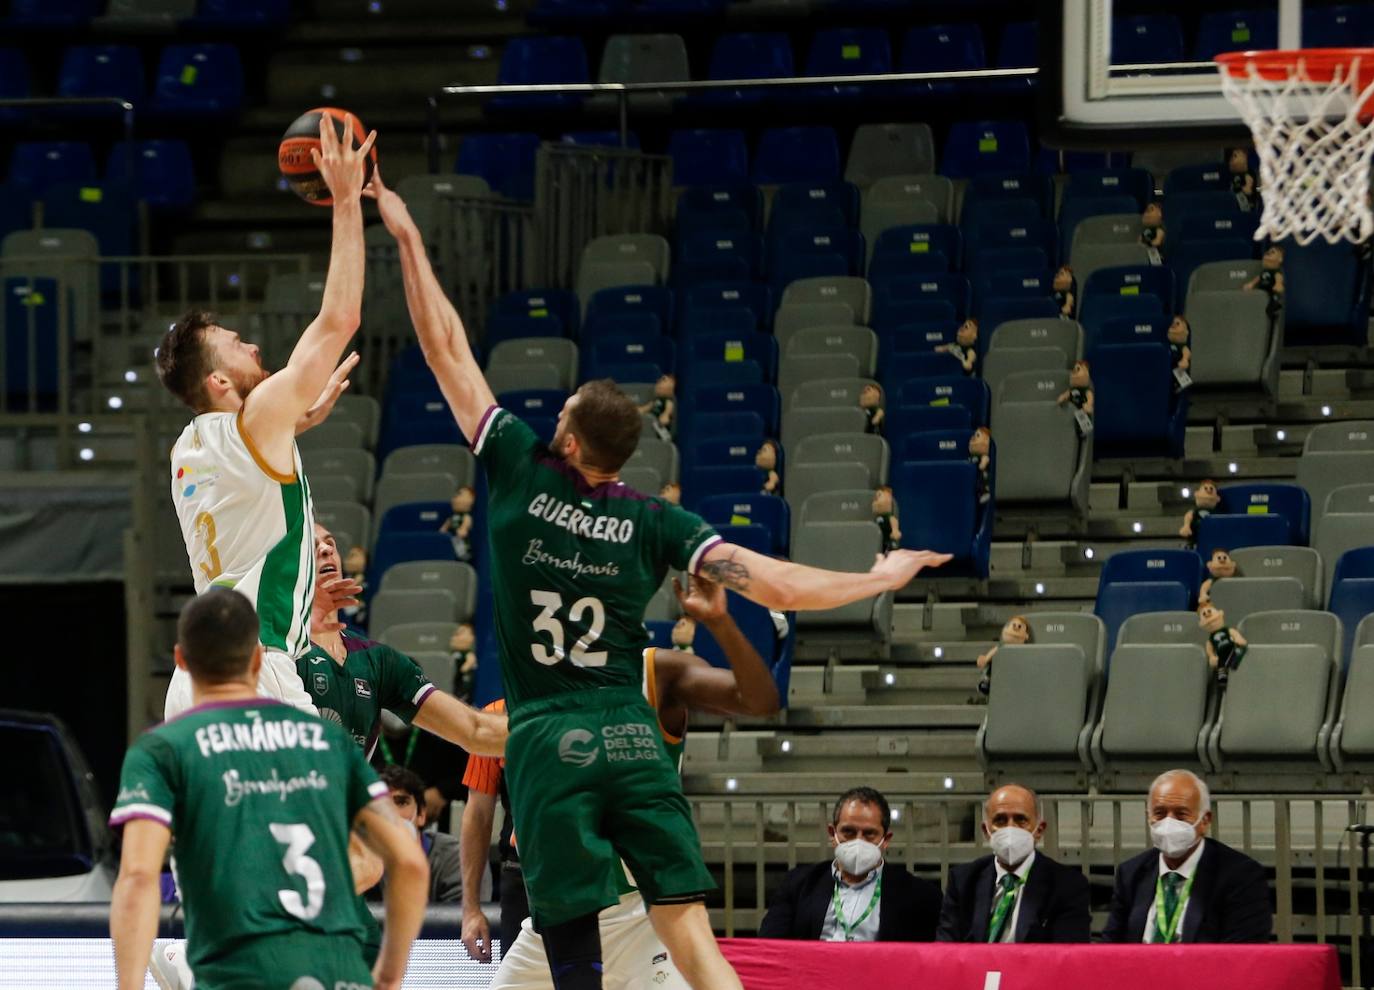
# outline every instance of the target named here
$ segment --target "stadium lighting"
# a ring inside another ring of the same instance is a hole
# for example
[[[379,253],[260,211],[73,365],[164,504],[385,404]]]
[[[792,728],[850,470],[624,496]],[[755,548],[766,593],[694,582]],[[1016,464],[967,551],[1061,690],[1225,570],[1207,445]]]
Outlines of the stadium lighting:
[[[80,433],[87,434],[92,431],[92,424],[88,422],[80,422],[77,428]]]
[[[1323,405],[1321,408],[1321,412],[1322,416],[1327,417],[1331,416],[1331,407],[1328,405]]]
[[[127,369],[124,374],[124,380],[129,383],[133,383],[137,381],[138,378],[137,371],[133,369]]]
[[[82,461],[88,462],[94,459],[95,453],[92,448],[82,448],[79,452],[79,456]]]
[[[1181,488],[1181,496],[1183,499],[1187,499],[1191,498],[1191,489],[1187,487]]]
[[[936,646],[933,651],[933,656],[937,659],[943,658],[943,648],[939,646]]]
[[[1229,473],[1234,474],[1238,473],[1238,466],[1236,462],[1230,462],[1228,465],[1228,469]]]
[[[952,777],[944,777],[944,788],[948,790],[953,789],[954,783]]]
[[[1132,524],[1132,531],[1137,534],[1141,533],[1143,530],[1143,525],[1141,521],[1134,521]]]
[[[1045,592],[1045,585],[1041,582],[1037,582],[1035,586],[1035,590],[1036,594],[1043,595]]]
[[[117,410],[123,408],[123,401],[121,397],[117,395],[113,395],[108,398],[107,404],[110,409]]]
[[[1083,555],[1085,559],[1092,560],[1095,556],[1095,550],[1091,547],[1085,547],[1083,550]]]
[[[895,684],[895,675],[889,672],[885,676],[885,685],[891,686]]]
[[[899,821],[901,817],[901,811],[897,808],[892,808],[890,817],[892,821]]]
[[[1286,440],[1286,431],[1281,429],[1276,431],[1275,436],[1277,440],[1282,441]]]
[[[736,778],[731,777],[726,780],[726,790],[732,792],[736,790],[738,786],[738,782]]]
[[[791,742],[787,740],[782,740],[780,748],[783,753],[790,752],[791,748]]]

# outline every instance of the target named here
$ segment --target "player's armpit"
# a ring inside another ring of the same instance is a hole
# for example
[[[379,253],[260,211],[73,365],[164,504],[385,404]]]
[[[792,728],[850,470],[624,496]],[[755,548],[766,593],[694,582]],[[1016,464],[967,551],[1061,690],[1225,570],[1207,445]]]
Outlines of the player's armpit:
[[[429,695],[413,719],[414,724],[477,755],[500,756],[504,754],[508,730],[506,715],[487,712],[479,712],[445,692],[437,690]]]
[[[120,870],[111,899],[110,930],[114,943],[119,990],[142,990],[153,943],[157,932],[160,900],[160,874],[171,837],[169,827],[159,822],[140,818],[129,821],[124,827]]]

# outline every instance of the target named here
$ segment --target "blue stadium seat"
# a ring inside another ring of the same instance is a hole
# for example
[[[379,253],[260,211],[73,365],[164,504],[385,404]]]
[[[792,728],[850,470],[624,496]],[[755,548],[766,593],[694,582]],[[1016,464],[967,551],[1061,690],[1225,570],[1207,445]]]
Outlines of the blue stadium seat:
[[[376,452],[377,459],[382,462],[392,450],[409,445],[446,443],[463,444],[467,443],[442,395],[402,395],[392,394],[388,398]]]
[[[1127,151],[1072,151],[1041,146],[1035,154],[1034,166],[1036,172],[1053,176],[1062,175],[1074,175],[1078,173],[1128,167],[1131,153]]]
[[[1124,195],[1132,196],[1136,209],[1143,210],[1155,192],[1153,178],[1149,171],[1139,168],[1088,169],[1071,175],[1063,191],[1064,202],[1101,199],[1105,197],[1115,198]]]
[[[1094,296],[1139,297],[1143,295],[1153,295],[1159,299],[1165,314],[1176,313],[1176,290],[1172,272],[1167,266],[1129,265],[1095,269],[1089,276],[1085,284],[1080,285],[1080,299],[1085,300]]]
[[[678,186],[720,186],[746,182],[749,177],[748,151],[744,131],[736,129],[692,129],[674,131],[670,134],[668,153],[673,161],[673,183]]]
[[[30,187],[6,184],[0,186],[0,239],[14,231],[31,229],[34,224],[34,211],[35,193]]]
[[[1301,45],[1306,48],[1347,47],[1355,46],[1362,47],[1374,46],[1374,8],[1366,4],[1345,4],[1334,6],[1304,5],[1302,13],[1302,32]]]
[[[975,315],[980,319],[980,325],[993,328],[1011,320],[1060,316],[1058,305],[1051,296],[1030,296],[990,297],[976,300]],[[980,263],[986,261],[987,268],[994,269],[998,266],[997,255],[1012,253],[993,251],[980,254]],[[979,343],[980,353],[986,349],[989,334],[980,334]]]
[[[692,448],[688,462],[691,467],[752,467],[762,440],[751,436],[709,438],[698,440]],[[781,472],[782,466],[777,469]]]
[[[435,531],[425,532],[412,532],[402,531],[388,535],[385,540],[378,538],[368,569],[368,587],[379,589],[382,575],[392,566],[411,561],[438,560],[454,560],[452,539],[446,534]]]
[[[5,296],[2,307],[5,363],[4,382],[6,411],[54,411],[59,391],[59,347],[63,329],[60,316],[60,297],[57,279],[43,277],[12,276],[4,279],[0,286]],[[66,310],[70,315],[74,310],[74,295],[69,291]],[[70,340],[73,327],[69,322],[65,332]]]
[[[376,541],[380,543],[399,533],[435,533],[451,514],[450,504],[445,501],[418,501],[397,504],[389,507],[378,523]],[[454,559],[451,547],[449,557],[440,559]]]
[[[556,419],[568,398],[568,393],[558,390],[533,389],[504,392],[497,397],[500,405],[526,420],[541,419]]]
[[[762,526],[751,524],[742,525],[722,525],[716,527],[717,533],[726,542],[765,555],[771,555],[771,534]],[[721,653],[721,663],[725,664],[724,657]]]
[[[586,318],[587,328],[585,332],[589,333],[594,320],[610,315],[645,314],[658,318],[661,334],[672,334],[673,298],[672,290],[662,286],[643,285],[639,286],[617,286],[596,291],[587,303]]]
[[[1240,238],[1251,239],[1258,224],[1258,218],[1255,212],[1238,214],[1229,212],[1221,215],[1183,215],[1181,222],[1176,224],[1175,241],[1190,243],[1202,240],[1235,240]]]
[[[1038,63],[1038,24],[1033,20],[1009,22],[1003,25],[999,39],[995,64],[995,68],[1023,68],[1036,67]]]
[[[1341,619],[1344,639],[1340,661],[1343,667],[1349,663],[1356,632],[1361,621],[1374,611],[1374,547],[1364,547],[1345,551],[1337,561],[1332,578],[1328,610]]]
[[[1172,315],[1161,314],[1151,317],[1134,317],[1128,316],[1105,319],[1096,323],[1091,333],[1085,329],[1085,353],[1091,353],[1094,349],[1106,345],[1152,343],[1167,343],[1167,329],[1172,320]]]
[[[688,348],[686,365],[690,366],[707,362],[753,362],[760,367],[765,381],[776,381],[779,356],[778,340],[771,335],[754,332],[740,334],[724,332],[691,334],[683,339],[684,347]]]
[[[465,135],[460,145],[454,170],[460,174],[476,175],[486,180],[491,189],[508,198],[527,201],[534,199],[535,159],[540,142],[538,134],[522,132],[505,133],[478,133]]]
[[[921,273],[908,276],[890,277],[875,280],[870,273],[870,282],[873,286],[875,297],[875,310],[883,304],[910,301],[946,302],[952,309],[952,319],[960,321],[967,315],[971,302],[970,284],[965,276],[957,273]]]
[[[768,609],[739,595],[730,595],[727,600],[728,611],[743,635],[758,652],[770,669],[782,704],[786,704],[790,659],[790,636],[780,641],[772,615]],[[695,646],[697,655],[716,667],[729,669],[729,664],[720,646],[712,636],[698,633]],[[736,528],[731,531],[738,535],[741,528]]]
[[[966,435],[973,427],[973,417],[971,411],[962,406],[894,405],[887,409],[885,432],[894,438],[921,434],[933,431],[960,430]]]
[[[962,121],[953,124],[946,142],[941,164],[941,173],[951,178],[967,178],[984,173],[1023,173],[1029,171],[1030,161],[1029,142],[1026,125],[1019,121]]]
[[[951,225],[932,224],[928,225],[910,225],[887,228],[877,237],[869,264],[868,278],[875,286],[911,276],[919,278],[956,269],[961,265],[962,251],[962,237],[958,228]]]
[[[491,315],[500,314],[527,316],[536,318],[557,317],[562,323],[563,333],[541,333],[536,336],[576,336],[579,324],[580,306],[576,295],[571,290],[547,288],[532,288],[534,289],[513,291],[498,298],[491,307]]]
[[[1093,427],[1094,457],[1183,457],[1188,403],[1187,393],[1175,397],[1170,349],[1163,343],[1103,345],[1090,353],[1092,379],[1097,394],[1111,399],[1096,403]]]
[[[751,465],[744,466],[690,468],[685,474],[682,484],[683,506],[694,511],[704,499],[709,497],[740,492],[761,492],[765,473]]]
[[[1048,271],[1006,271],[994,269],[990,271],[979,271],[973,279],[974,298],[977,302],[995,298],[1038,298],[1052,295],[1053,274]]]
[[[682,378],[688,386],[699,383],[725,386],[746,385],[771,385],[772,381],[768,379],[762,366],[757,362],[747,359],[732,361],[711,361],[693,360],[686,363],[682,369]]]
[[[1201,265],[1217,261],[1229,261],[1252,258],[1256,252],[1256,242],[1242,237],[1238,238],[1186,240],[1168,245],[1167,258],[1169,267],[1173,269],[1176,284],[1184,293],[1194,271]]]
[[[1194,55],[1198,61],[1210,60],[1217,54],[1229,51],[1274,49],[1278,47],[1278,18],[1276,8],[1265,10],[1241,10],[1228,12],[1204,13],[1200,21]]]
[[[584,345],[594,345],[604,339],[613,338],[627,340],[650,341],[663,337],[660,317],[652,312],[621,312],[611,311],[597,316],[584,324],[581,339]]]
[[[1284,302],[1286,339],[1293,344],[1328,341],[1358,345],[1364,340],[1370,306],[1371,273],[1368,257],[1362,258],[1360,250],[1346,243],[1331,245],[1319,239],[1306,246],[1285,242],[1284,266],[1286,289]]]
[[[949,377],[913,380],[900,387],[896,397],[896,404],[902,406],[961,406],[969,410],[973,425],[986,425],[991,399],[988,385],[981,380],[956,376]]]
[[[769,533],[771,552],[777,554],[787,554],[791,521],[789,504],[781,497],[754,492],[720,494],[703,498],[697,503],[697,512],[707,522],[716,526],[759,526]]]
[[[746,229],[733,231],[705,230],[680,236],[673,261],[672,277],[679,286],[716,281],[747,281],[761,274],[763,246],[760,236]]]
[[[966,266],[974,268],[974,260],[985,251],[1001,251],[1011,249],[1039,249],[1045,261],[1037,266],[1020,269],[1024,271],[1048,272],[1054,267],[1057,256],[1058,229],[1051,220],[1038,219],[1029,221],[1011,220],[998,220],[982,221],[971,227],[964,227]],[[1012,269],[1004,263],[998,267],[1003,273]]]
[[[17,47],[0,48],[0,99],[25,99],[32,96],[29,64],[23,50]],[[6,108],[0,110],[0,123],[12,125],[19,124],[28,119],[28,112],[18,109]]]
[[[1289,544],[1304,546],[1309,544],[1311,506],[1308,492],[1298,484],[1266,482],[1231,484],[1220,487],[1218,491],[1221,500],[1216,513],[1256,515],[1276,515],[1286,520],[1288,530],[1284,538],[1274,542],[1278,545]]]
[[[1229,192],[1231,188],[1231,180],[1229,172],[1224,162],[1217,161],[1176,166],[1166,175],[1163,187],[1165,196],[1169,197],[1179,193],[1202,192]]]
[[[1147,612],[1176,611],[1189,611],[1195,598],[1184,585],[1176,581],[1160,580],[1100,585],[1093,613],[1103,621],[1107,634],[1104,655],[1109,662],[1120,626],[1131,616]],[[1198,561],[1197,555],[1187,551]]]
[[[763,420],[766,436],[776,436],[779,424],[780,398],[776,388],[770,385],[741,385],[737,386],[705,385],[690,390],[693,415],[701,413],[753,412]]]
[[[982,580],[988,576],[992,509],[991,502],[980,506],[976,494],[977,468],[965,459],[960,460],[910,461],[899,463],[893,473],[892,484],[901,522],[903,548],[921,548],[954,554],[954,560],[940,570],[943,575],[966,570]]]
[[[1121,551],[1111,554],[1103,564],[1100,579],[1100,588],[1112,584],[1166,581],[1179,583],[1189,595],[1188,603],[1179,608],[1189,608],[1195,600],[1204,576],[1202,562],[1194,551],[1179,549],[1146,549]]]
[[[195,16],[183,23],[190,28],[217,30],[262,30],[285,26],[290,21],[290,0],[199,0]]]
[[[1206,562],[1216,549],[1231,550],[1255,546],[1279,546],[1291,543],[1290,528],[1285,518],[1275,515],[1224,514],[1215,512],[1197,523],[1195,530],[1197,550],[1201,558]]]
[[[683,301],[683,315],[688,316],[699,311],[710,311],[712,320],[716,319],[715,314],[722,310],[745,310],[752,314],[757,329],[771,327],[772,311],[772,294],[768,286],[757,282],[711,282],[691,286],[685,290]]]
[[[64,97],[117,97],[136,104],[143,102],[146,92],[146,85],[142,60],[137,48],[130,45],[75,45],[65,50],[58,76],[57,95]],[[119,113],[117,107],[78,111],[84,115],[99,115],[116,119]]]
[[[127,257],[138,254],[137,217],[136,201],[130,186],[112,181],[69,181],[49,185],[42,193],[44,226],[87,229],[96,237],[101,255],[107,257]],[[116,296],[121,290],[121,269],[115,265],[102,265],[101,292]],[[130,290],[137,292],[137,269],[127,269]]]
[[[1101,294],[1084,299],[1080,319],[1085,331],[1085,349],[1090,352],[1097,344],[1102,327],[1105,323],[1130,320],[1140,325],[1149,322],[1152,326],[1156,319],[1169,316],[1158,296],[1148,293],[1141,295],[1109,295]]]
[[[583,378],[613,377],[617,380],[640,381],[654,381],[662,374],[675,372],[676,366],[676,350],[673,340],[667,337],[646,338],[637,336],[599,336],[590,349],[583,349]],[[630,364],[644,364],[653,366],[657,373],[645,377],[623,378],[610,373],[611,366]]]
[[[722,186],[688,186],[679,195],[675,224],[678,237],[694,232],[753,231],[762,230],[763,202],[761,191],[746,181]]]
[[[858,222],[860,206],[860,190],[852,183],[841,181],[837,182],[807,182],[784,185],[777,190],[772,200],[769,222],[769,234],[808,224],[828,225],[835,222],[855,226]]]
[[[587,54],[581,38],[573,36],[520,36],[508,41],[502,55],[497,81],[503,85],[524,85],[570,83],[586,83],[590,81]],[[584,96],[576,94],[541,93],[492,97],[488,102],[488,108],[498,112],[570,109],[581,104]]]
[[[662,621],[648,620],[643,623],[648,636],[648,646],[667,650],[673,648],[671,636],[676,625],[675,621],[660,620]]]
[[[967,429],[943,429],[916,432],[904,435],[899,442],[896,452],[898,461],[967,461],[969,456],[967,449],[971,431]]]
[[[82,27],[103,10],[105,4],[99,0],[11,0],[7,18],[3,23],[12,28],[27,29],[73,29]]]
[[[244,81],[241,57],[236,46],[229,44],[198,43],[186,45],[169,45],[162,51],[156,75],[152,102],[154,112],[162,115],[180,117],[236,114],[242,109],[244,98]]]
[[[890,42],[886,31],[881,28],[836,28],[820,30],[814,36],[807,56],[804,75],[809,76],[834,76],[891,73],[893,65]],[[860,87],[836,87],[851,93],[861,92]],[[807,87],[803,92],[809,96],[817,91]]]
[[[932,348],[954,341],[959,322],[952,316],[947,302],[885,302],[875,310],[873,328],[877,334],[885,356],[901,353],[929,352]],[[937,309],[945,311],[937,316],[932,313]],[[962,368],[950,374],[962,374]]]
[[[130,184],[138,197],[154,209],[171,211],[187,209],[194,204],[196,191],[194,171],[189,146],[181,139],[116,142],[112,147],[107,161],[106,178]]]
[[[1036,203],[1041,218],[1052,218],[1055,196],[1055,188],[1052,176],[1041,173],[1030,172],[1023,174],[988,174],[976,175],[969,180],[965,194],[965,209],[970,202],[987,203],[991,201],[996,204],[989,208],[995,211],[1008,200],[1026,199]],[[995,219],[1007,220],[1011,218],[994,212]]]
[[[923,351],[898,351],[885,348],[879,370],[879,378],[888,391],[897,390],[909,380],[952,376],[962,374],[962,369],[954,355],[927,349]]]
[[[558,317],[551,314],[544,317],[501,313],[492,315],[487,322],[483,343],[488,351],[497,344],[509,340],[537,337],[568,337],[566,328]]]
[[[1060,240],[1060,256],[1066,258],[1070,256],[1075,230],[1082,220],[1091,216],[1132,213],[1137,215],[1142,209],[1133,197],[1123,194],[1107,196],[1078,199],[1065,198],[1061,204],[1059,216]]]
[[[1136,64],[1184,61],[1185,53],[1182,27],[1178,18],[1171,14],[1113,17],[1111,44],[1111,60],[1113,64]]]
[[[979,26],[972,22],[916,26],[908,29],[902,41],[899,72],[944,72],[980,70],[987,67],[984,42]],[[913,84],[907,91],[917,93],[947,93],[974,88],[977,84],[966,81],[943,81]]]
[[[774,296],[780,298],[787,285],[798,279],[821,276],[848,276],[862,274],[864,258],[864,244],[862,235],[855,229],[844,227],[794,229],[789,236],[769,239],[767,266]]]
[[[752,180],[760,184],[780,184],[792,182],[826,182],[840,179],[840,149],[834,129],[824,126],[766,128],[760,135],[753,164]]]
[[[93,181],[96,177],[96,168],[90,144],[78,141],[55,141],[51,142],[20,142],[15,145],[9,169],[8,182],[12,185],[21,186],[36,192],[53,183],[67,181]]]
[[[768,78],[786,78],[796,75],[791,44],[787,35],[780,32],[742,32],[722,34],[713,44],[708,67],[707,80],[720,80]],[[758,89],[739,89],[710,91],[692,97],[693,102],[708,103],[735,103],[756,104],[770,98],[766,91]]]

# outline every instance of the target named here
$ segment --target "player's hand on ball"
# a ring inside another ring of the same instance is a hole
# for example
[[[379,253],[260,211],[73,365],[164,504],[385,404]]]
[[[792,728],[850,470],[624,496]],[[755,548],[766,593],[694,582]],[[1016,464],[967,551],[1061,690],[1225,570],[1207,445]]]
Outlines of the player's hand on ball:
[[[923,569],[937,567],[952,559],[952,555],[948,553],[938,553],[930,551],[897,550],[886,554],[878,555],[871,573],[884,579],[885,587],[890,590],[897,590],[903,588]]]
[[[350,136],[346,142],[339,137],[329,116],[323,115],[320,122],[320,148],[310,150],[316,168],[329,188],[336,206],[343,202],[358,201],[366,175],[366,161],[378,134],[373,130],[359,148],[352,148],[353,118],[349,113],[344,120],[344,134]]]
[[[691,576],[688,589],[685,593],[677,577],[673,578],[673,588],[678,601],[687,616],[698,622],[707,623],[723,618],[727,613],[726,593],[723,586],[711,580],[697,576]]]
[[[461,940],[471,958],[483,962],[491,962],[491,948],[489,924],[484,914],[480,910],[464,916],[461,929]]]

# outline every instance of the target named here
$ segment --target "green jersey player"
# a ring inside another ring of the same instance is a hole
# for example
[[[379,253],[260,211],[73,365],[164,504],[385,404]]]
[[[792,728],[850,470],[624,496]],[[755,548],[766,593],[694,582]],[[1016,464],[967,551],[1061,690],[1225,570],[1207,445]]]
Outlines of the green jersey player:
[[[424,354],[457,421],[487,471],[494,599],[504,687],[511,723],[507,754],[509,783],[533,920],[543,935],[558,990],[602,987],[597,912],[618,900],[612,870],[620,857],[635,874],[655,928],[691,987],[727,990],[741,985],[714,942],[703,900],[712,885],[681,787],[642,692],[643,611],[670,567],[705,575],[767,607],[783,610],[832,608],[906,585],[922,567],[944,562],[948,556],[902,550],[880,558],[866,574],[839,573],[791,564],[724,543],[700,518],[658,498],[644,497],[618,481],[620,469],[634,452],[641,431],[640,413],[634,402],[609,381],[589,382],[564,404],[551,447],[543,445],[517,416],[499,407],[470,350],[464,327],[429,266],[420,234],[400,198],[375,179],[370,194],[377,198],[383,221],[398,242],[407,302]]]
[[[227,589],[213,589],[187,603],[179,619],[175,660],[191,677],[194,708],[144,734],[127,752],[110,825],[125,829],[120,870],[110,907],[120,990],[142,988],[158,921],[160,869],[169,846],[175,840],[176,872],[185,907],[190,964],[199,990],[255,990],[266,987],[398,988],[423,918],[428,886],[428,865],[412,834],[396,817],[386,791],[344,730],[256,692],[264,648],[258,643],[259,619],[245,596]],[[363,962],[362,930],[347,853],[350,826],[385,863],[389,877],[386,936],[374,972]]]
[[[251,600],[260,619],[260,641],[266,649],[259,692],[309,710],[310,702],[295,671],[295,660],[307,650],[312,589],[312,502],[293,437],[327,417],[358,360],[356,353],[340,363],[341,354],[359,327],[364,273],[364,247],[361,200],[365,163],[376,135],[370,135],[359,149],[344,145],[325,115],[315,163],[333,195],[333,242],[320,313],[302,333],[284,368],[272,375],[264,369],[259,349],[205,313],[191,311],[168,330],[156,351],[157,372],[164,386],[196,414],[173,446],[170,461],[171,496],[182,530],[196,593],[213,586],[234,587]],[[163,714],[170,719],[191,705],[189,677],[178,669],[169,686]]]

